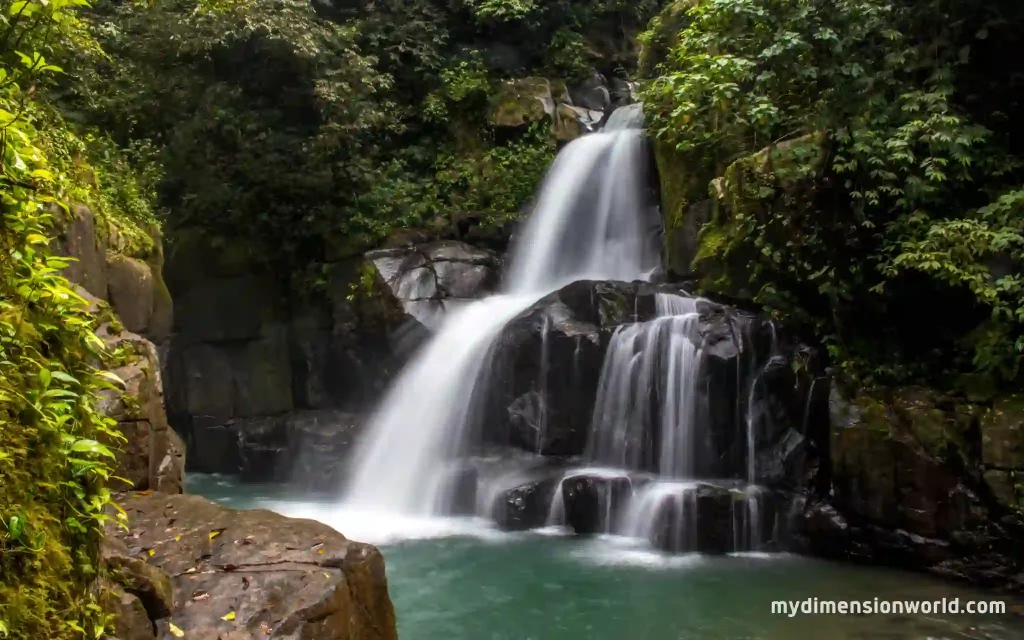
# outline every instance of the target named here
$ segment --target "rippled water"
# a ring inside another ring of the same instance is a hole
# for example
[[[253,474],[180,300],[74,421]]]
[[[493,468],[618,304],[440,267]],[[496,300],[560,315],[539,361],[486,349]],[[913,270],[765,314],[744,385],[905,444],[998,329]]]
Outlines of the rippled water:
[[[548,532],[516,534],[499,533],[480,521],[443,519],[389,522],[370,512],[329,512],[321,502],[290,499],[283,486],[239,485],[227,477],[190,476],[189,490],[236,508],[264,507],[303,517],[334,513],[324,520],[352,538],[377,542],[385,555],[390,588],[402,640],[921,640],[928,638],[1011,640],[1024,638],[1024,620],[1016,616],[923,616],[887,615],[786,617],[770,613],[772,600],[833,599],[1004,599],[997,595],[971,590],[915,574],[827,562],[788,555],[750,555],[716,558],[693,555],[673,556],[652,552],[619,538],[576,539]],[[397,541],[395,531],[416,532],[422,539]],[[1016,610],[1015,603],[1007,599],[1009,611]]]

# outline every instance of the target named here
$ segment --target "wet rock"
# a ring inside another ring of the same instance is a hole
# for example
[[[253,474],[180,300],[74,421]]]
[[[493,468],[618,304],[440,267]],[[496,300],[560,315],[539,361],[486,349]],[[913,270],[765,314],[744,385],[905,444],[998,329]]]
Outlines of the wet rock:
[[[633,493],[633,483],[629,477],[613,477],[589,475],[580,475],[564,479],[561,484],[561,496],[564,507],[566,524],[578,534],[592,534],[610,531],[622,511],[626,506]]]
[[[692,488],[681,489],[678,495],[671,496],[662,502],[654,517],[649,540],[655,548],[671,552],[697,552],[713,554],[722,554],[733,550],[733,496],[730,489],[707,484],[700,484]]]
[[[286,417],[284,426],[287,436],[287,476],[292,481],[319,490],[331,490],[339,488],[349,467],[351,452],[363,428],[363,422],[358,415],[340,410],[298,411]]]
[[[503,444],[508,443],[546,455],[577,455],[584,450],[603,352],[597,327],[572,316],[563,304],[555,303],[550,307],[538,306],[508,324],[501,335],[490,365],[493,419],[484,420],[489,429],[484,435],[487,440]]]
[[[613,106],[618,107],[629,105],[633,102],[634,95],[636,87],[634,83],[615,77],[611,77],[608,82],[608,86]]]
[[[560,481],[558,472],[552,472],[539,478],[533,479],[503,490],[494,506],[493,515],[497,524],[501,529],[515,531],[541,527],[546,524],[552,499]]]
[[[768,448],[758,452],[756,465],[758,482],[774,487],[787,486],[793,488],[799,488],[802,484],[807,462],[806,438],[796,430],[791,428],[786,430],[780,438]]]
[[[1024,396],[1018,395],[999,399],[983,417],[981,423],[982,445],[982,455],[984,464],[991,467],[1009,470],[1024,469]]]
[[[204,473],[239,473],[241,466],[239,448],[238,425],[233,422],[222,424],[215,420],[210,422],[201,416],[193,419],[191,426],[191,440],[188,456],[189,470]]]
[[[442,502],[434,505],[436,511],[449,515],[464,516],[471,516],[476,515],[478,495],[480,480],[480,471],[474,462],[469,460],[459,460],[443,471],[440,481],[442,485],[440,492],[444,497]]]
[[[128,532],[111,525],[107,537],[123,540],[130,557],[173,577],[173,608],[155,621],[159,638],[170,638],[170,624],[184,632],[186,638],[250,638],[283,637],[331,640],[392,640],[396,637],[394,612],[388,594],[383,559],[377,548],[349,540],[321,523],[286,518],[265,510],[234,511],[197,497],[131,494],[120,499],[128,517]]]
[[[288,435],[285,416],[263,416],[234,420],[238,433],[238,445],[241,480],[248,482],[282,482],[288,479],[289,471],[289,456]]]

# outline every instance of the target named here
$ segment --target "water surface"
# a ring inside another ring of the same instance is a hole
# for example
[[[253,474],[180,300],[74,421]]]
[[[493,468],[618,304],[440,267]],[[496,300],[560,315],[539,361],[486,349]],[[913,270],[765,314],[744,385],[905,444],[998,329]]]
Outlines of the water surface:
[[[695,555],[674,556],[653,552],[621,538],[578,539],[545,532],[510,534],[494,531],[480,521],[439,520],[392,523],[424,538],[396,541],[394,531],[378,522],[360,522],[373,514],[338,514],[334,505],[309,499],[293,500],[282,486],[240,485],[225,477],[192,475],[188,489],[235,508],[269,507],[293,516],[319,517],[351,536],[353,526],[377,541],[386,559],[390,592],[395,605],[401,640],[923,640],[927,638],[1010,640],[1024,638],[1024,621],[1012,614],[1000,616],[815,615],[792,618],[771,613],[772,600],[835,599],[1004,599],[999,595],[965,588],[917,574],[828,562],[789,555],[746,555],[718,558]],[[1008,610],[1017,609],[1008,598]]]

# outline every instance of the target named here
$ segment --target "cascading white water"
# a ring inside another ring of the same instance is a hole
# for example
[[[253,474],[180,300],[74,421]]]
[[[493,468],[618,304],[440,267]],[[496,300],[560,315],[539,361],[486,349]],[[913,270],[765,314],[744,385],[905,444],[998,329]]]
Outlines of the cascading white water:
[[[695,471],[693,439],[697,416],[696,392],[700,369],[701,351],[692,341],[694,328],[699,320],[695,300],[667,294],[656,294],[656,318],[648,322],[625,325],[616,331],[607,350],[599,384],[591,430],[589,458],[595,462],[631,469],[650,468],[662,476],[681,478],[692,477]],[[646,457],[655,455],[653,447],[658,437],[657,459],[647,463]],[[655,404],[650,401],[651,392],[661,401]]]
[[[513,252],[509,275],[501,294],[470,304],[444,319],[433,338],[400,375],[387,394],[352,457],[358,464],[351,476],[343,499],[347,504],[376,510],[412,514],[428,514],[445,501],[440,494],[451,484],[438,477],[446,460],[461,451],[472,419],[473,394],[492,347],[506,323],[548,293],[579,279],[643,280],[658,266],[657,215],[646,203],[644,188],[646,158],[640,129],[629,129],[587,135],[573,142],[560,152],[541,187],[534,210]]]

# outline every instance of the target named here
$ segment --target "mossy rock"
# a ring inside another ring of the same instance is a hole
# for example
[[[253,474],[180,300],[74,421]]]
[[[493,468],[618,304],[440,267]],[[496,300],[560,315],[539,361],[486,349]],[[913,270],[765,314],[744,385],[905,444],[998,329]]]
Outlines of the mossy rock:
[[[492,125],[504,127],[517,127],[544,120],[554,113],[555,101],[551,82],[545,78],[529,77],[504,82],[492,98],[488,115],[488,120]],[[560,87],[564,90],[564,84]]]
[[[943,409],[942,406],[948,404],[948,399],[941,396],[931,389],[916,386],[899,388],[893,391],[892,405],[902,424],[909,429],[910,433],[929,455],[941,459],[959,456],[966,461],[964,433],[960,430],[964,424],[957,421],[955,415]]]
[[[992,407],[981,419],[982,449],[983,461],[987,467],[1009,470],[1024,470],[1024,394],[1016,394],[996,400]]]
[[[132,555],[124,543],[109,536],[104,542],[102,550],[102,559],[112,579],[126,591],[138,597],[151,619],[163,618],[170,615],[174,609],[174,588],[171,578],[166,572],[142,558]]]

